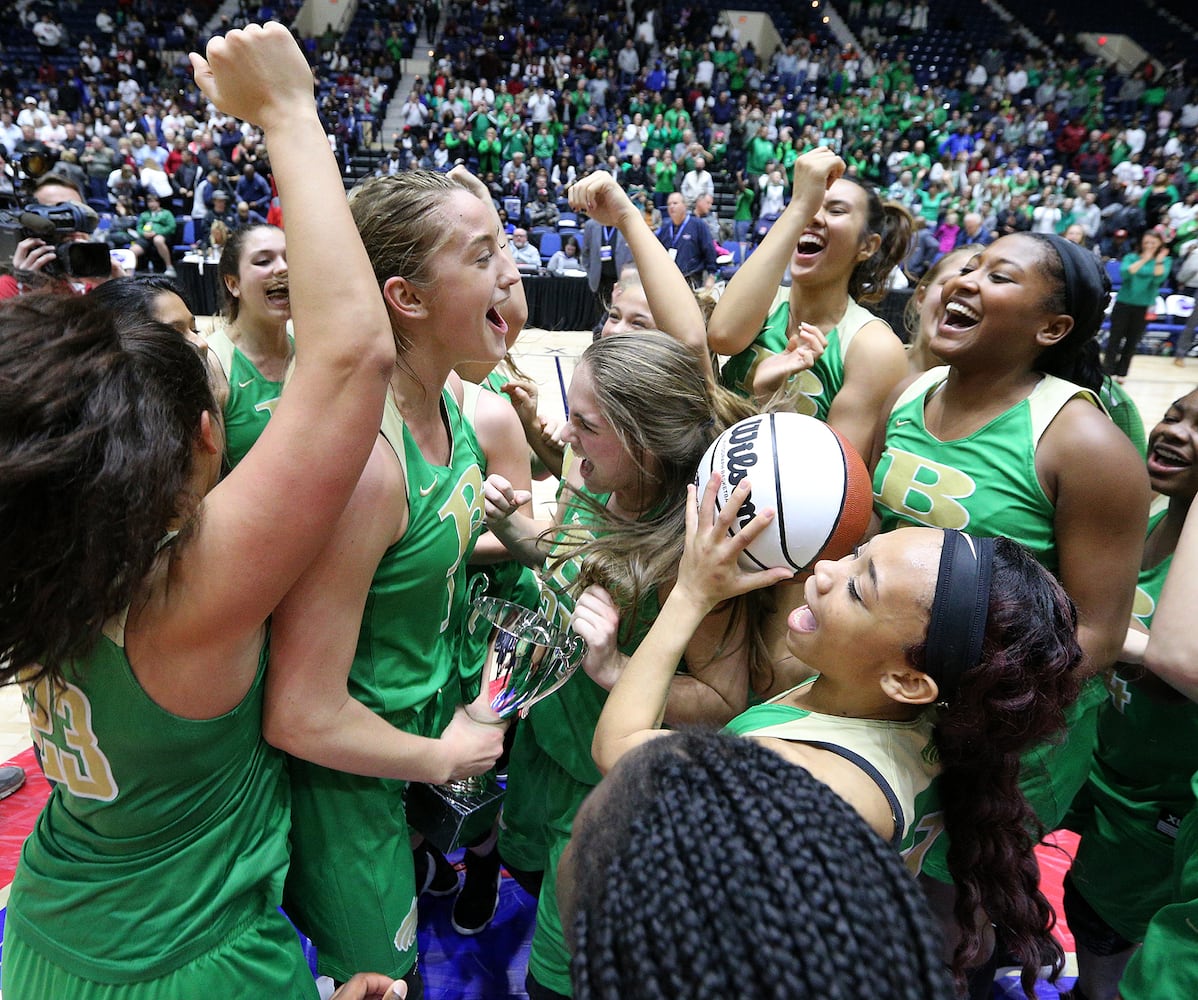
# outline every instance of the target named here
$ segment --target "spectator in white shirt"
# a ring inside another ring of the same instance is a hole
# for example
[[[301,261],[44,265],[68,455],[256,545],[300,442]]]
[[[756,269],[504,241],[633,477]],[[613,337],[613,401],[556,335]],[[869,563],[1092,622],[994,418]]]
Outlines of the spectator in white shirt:
[[[711,174],[706,168],[704,157],[696,157],[694,161],[694,168],[686,173],[680,186],[680,190],[686,202],[688,208],[693,209],[695,203],[699,196],[705,194],[714,195],[714,182]]]
[[[645,143],[648,139],[648,129],[643,120],[642,114],[637,112],[623,130],[624,150],[625,157],[630,160],[633,155],[643,155]]]
[[[1031,231],[1036,233],[1055,234],[1057,225],[1061,221],[1063,214],[1059,204],[1059,196],[1052,194],[1046,196],[1046,203],[1033,209],[1033,220]]]
[[[1006,74],[1006,88],[1010,97],[1014,98],[1018,98],[1028,86],[1028,76],[1021,63],[1016,63],[1014,68]]]
[[[34,128],[35,132],[45,128],[49,123],[49,118],[38,106],[36,98],[29,96],[24,99],[24,106],[17,116],[16,123],[18,127],[30,126]]]
[[[46,12],[41,15],[41,19],[32,26],[32,33],[40,49],[44,52],[57,52],[63,40],[63,27],[54,21],[50,13]]]
[[[1147,138],[1145,129],[1138,122],[1125,130],[1125,140],[1131,153],[1137,154],[1142,152]]]
[[[489,109],[494,105],[495,97],[493,89],[489,87],[486,79],[481,79],[478,86],[473,89],[471,96],[472,106]]]
[[[556,105],[554,99],[544,91],[543,85],[538,84],[527,98],[526,105],[529,112],[531,122],[536,125],[549,121]]]
[[[508,243],[509,249],[518,268],[522,269],[529,268],[539,268],[541,261],[540,254],[536,247],[529,242],[527,230],[517,227]]]
[[[401,119],[406,131],[413,132],[419,135],[423,134],[430,112],[427,106],[421,102],[417,93],[414,89],[410,94],[401,111]]]

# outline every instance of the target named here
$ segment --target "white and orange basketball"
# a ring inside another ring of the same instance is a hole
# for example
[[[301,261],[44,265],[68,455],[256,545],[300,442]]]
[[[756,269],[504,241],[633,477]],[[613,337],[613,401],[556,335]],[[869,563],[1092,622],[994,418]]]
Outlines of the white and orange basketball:
[[[733,533],[748,524],[760,510],[775,509],[776,521],[743,552],[739,561],[745,569],[763,569],[786,566],[801,572],[822,558],[836,559],[850,552],[868,527],[872,504],[872,483],[863,460],[848,441],[831,426],[813,417],[786,412],[763,414],[747,418],[730,427],[710,445],[700,462],[696,483],[700,497],[713,471],[721,472],[716,508],[722,508],[737,485],[748,477],[753,491],[739,512]]]

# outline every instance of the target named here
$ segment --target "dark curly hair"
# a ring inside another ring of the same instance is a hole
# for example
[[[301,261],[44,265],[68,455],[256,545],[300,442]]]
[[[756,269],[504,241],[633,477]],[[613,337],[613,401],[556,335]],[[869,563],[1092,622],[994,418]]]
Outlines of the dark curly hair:
[[[1064,590],[1024,547],[1006,538],[997,538],[987,622],[980,664],[964,673],[955,693],[941,709],[935,734],[943,768],[937,779],[949,846],[946,860],[957,890],[955,914],[963,935],[954,954],[953,969],[958,974],[984,960],[982,933],[974,916],[982,908],[1022,964],[1023,989],[1030,990],[1047,955],[1057,975],[1063,963],[1063,952],[1050,934],[1055,921],[1053,910],[1039,888],[1039,873],[1033,850],[1043,833],[1019,786],[1020,755],[1064,730],[1066,709],[1079,694],[1078,666],[1083,656],[1076,638],[1077,611]],[[911,665],[924,670],[926,645],[922,643],[907,651]]]
[[[601,821],[576,825],[572,842],[574,917],[564,908],[563,924],[572,939],[571,979],[577,1000],[738,996],[785,999],[877,996],[898,1000],[946,1000],[954,994],[942,962],[941,941],[922,895],[896,853],[829,787],[758,743],[723,732],[683,730],[637,747],[606,779]]]
[[[907,255],[912,232],[912,217],[907,209],[895,202],[883,202],[875,188],[866,182],[847,175],[840,178],[854,184],[864,192],[866,198],[867,216],[864,236],[878,235],[882,238],[879,247],[870,257],[856,265],[849,278],[848,293],[853,299],[862,302],[878,302],[885,296],[887,280],[894,267],[898,266]]]
[[[135,313],[119,315],[89,296],[37,294],[0,302],[0,635],[0,683],[9,683],[25,668],[57,674],[66,662],[89,651],[109,618],[129,605],[142,582],[170,525],[186,512],[186,495],[201,413],[217,410],[201,357],[179,332]]]

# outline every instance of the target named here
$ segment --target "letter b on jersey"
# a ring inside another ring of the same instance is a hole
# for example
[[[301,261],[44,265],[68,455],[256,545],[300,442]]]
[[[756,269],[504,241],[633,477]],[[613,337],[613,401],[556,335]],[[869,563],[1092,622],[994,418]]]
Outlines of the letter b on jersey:
[[[969,511],[958,501],[972,495],[976,488],[972,479],[961,471],[901,450],[891,449],[885,453],[880,464],[883,474],[881,488],[877,496],[881,504],[899,515],[928,526],[964,530],[969,527]]]

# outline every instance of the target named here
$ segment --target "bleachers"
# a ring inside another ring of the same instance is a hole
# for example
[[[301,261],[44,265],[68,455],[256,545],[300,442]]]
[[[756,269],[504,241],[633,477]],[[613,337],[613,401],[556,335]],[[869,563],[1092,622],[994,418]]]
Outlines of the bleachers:
[[[1172,52],[1174,60],[1187,52],[1193,53],[1196,40],[1193,36],[1187,38],[1150,3],[1129,4],[1121,0],[1089,0],[1084,4],[1054,4],[1056,15],[1056,30],[1063,31],[1068,38],[1082,32],[1102,32],[1128,35],[1151,54],[1163,59]],[[1004,0],[1004,4],[1013,16],[1038,34],[1044,34],[1046,6],[1041,0]]]
[[[902,51],[910,63],[912,74],[918,86],[948,83],[956,71],[962,72],[990,46],[1008,48],[1012,45],[1011,28],[988,5],[939,2],[930,5],[927,30],[923,31],[904,31],[880,21],[885,39],[878,47],[879,56],[894,61]],[[869,22],[864,13],[848,25],[858,36]]]

